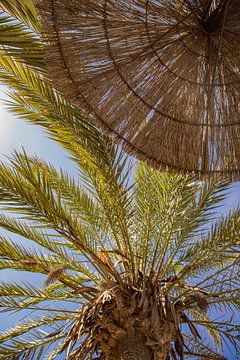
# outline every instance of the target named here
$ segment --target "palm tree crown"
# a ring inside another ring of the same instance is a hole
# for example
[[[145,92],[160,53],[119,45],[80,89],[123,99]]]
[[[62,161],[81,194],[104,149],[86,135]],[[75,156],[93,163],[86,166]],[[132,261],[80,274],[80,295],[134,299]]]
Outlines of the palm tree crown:
[[[26,319],[0,334],[0,359],[56,359],[60,353],[67,359],[145,359],[183,359],[186,355],[192,358],[225,359],[220,353],[222,344],[227,341],[239,353],[239,335],[233,314],[240,306],[239,256],[240,214],[237,209],[224,218],[214,221],[217,209],[229,184],[214,179],[204,182],[197,182],[189,176],[158,172],[143,164],[132,166],[129,158],[94,126],[81,111],[74,108],[54,89],[44,66],[41,41],[37,31],[38,27],[32,3],[26,0],[20,12],[19,1],[0,1],[4,14],[0,19],[0,50],[3,55],[0,59],[0,76],[3,83],[11,86],[9,109],[30,122],[44,127],[50,137],[60,143],[69,153],[76,166],[76,174],[71,175],[35,156],[28,156],[23,149],[22,153],[14,152],[5,163],[0,163],[0,199],[1,203],[0,226],[9,232],[23,237],[24,241],[19,242],[0,236],[0,269],[11,269],[45,275],[45,280],[38,283],[0,282],[0,306],[4,312],[22,312],[27,315]],[[221,311],[225,313],[224,317],[217,318]]]
[[[0,353],[4,359],[35,358],[40,351],[47,350],[49,360],[68,348],[69,359],[89,359],[99,352],[101,359],[114,358],[118,340],[135,332],[140,336],[147,335],[146,340],[149,349],[165,359],[168,353],[181,358],[185,352],[197,356],[201,354],[208,358],[221,358],[205,344],[201,328],[206,328],[218,347],[224,338],[231,340],[237,348],[237,339],[233,321],[217,321],[211,318],[211,309],[234,309],[239,307],[239,283],[237,247],[239,243],[239,211],[234,212],[207,230],[205,225],[212,216],[212,211],[222,198],[226,184],[213,181],[204,185],[182,176],[158,173],[143,165],[139,165],[136,171],[134,185],[127,187],[126,182],[128,173],[122,168],[112,173],[111,181],[101,173],[96,182],[98,169],[91,180],[87,171],[80,174],[85,179],[79,183],[76,179],[35,157],[15,153],[10,160],[10,164],[0,164],[0,184],[2,209],[19,215],[12,217],[1,214],[0,227],[38,244],[34,249],[26,242],[19,244],[2,237],[0,247],[1,269],[10,269],[46,274],[45,282],[36,287],[30,284],[1,283],[1,307],[8,311],[34,310],[36,315],[1,334],[2,349]],[[35,330],[40,327],[49,329],[43,334]],[[76,307],[68,309],[65,304],[73,302]]]

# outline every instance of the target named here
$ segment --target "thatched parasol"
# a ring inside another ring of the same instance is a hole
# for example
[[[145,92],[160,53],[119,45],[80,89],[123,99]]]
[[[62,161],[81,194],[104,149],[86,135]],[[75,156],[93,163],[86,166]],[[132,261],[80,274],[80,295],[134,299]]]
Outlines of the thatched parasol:
[[[195,172],[198,176],[202,174],[217,173],[223,177],[238,178],[240,171],[240,0],[85,0],[38,0],[38,6],[49,45],[46,55],[53,79],[62,93],[77,106],[82,108],[91,116],[108,132],[124,145],[127,151],[159,167],[166,167],[178,170]]]

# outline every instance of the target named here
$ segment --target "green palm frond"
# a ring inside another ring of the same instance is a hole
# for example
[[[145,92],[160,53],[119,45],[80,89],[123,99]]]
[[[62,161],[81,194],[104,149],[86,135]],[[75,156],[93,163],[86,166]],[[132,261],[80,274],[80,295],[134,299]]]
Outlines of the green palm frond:
[[[20,22],[16,22],[15,18],[2,14],[4,15],[0,15],[0,51],[1,57],[9,59],[13,57],[19,60],[19,61],[35,67],[38,69],[44,70],[43,51],[43,46],[38,35],[35,33],[24,24]]]
[[[10,110],[34,123],[46,127],[51,137],[60,142],[70,153],[73,159],[80,169],[82,181],[86,183],[89,191],[101,202],[108,214],[108,219],[112,221],[115,234],[120,231],[126,233],[125,217],[119,215],[122,211],[123,207],[128,204],[130,200],[126,195],[126,191],[124,188],[129,172],[125,166],[127,160],[125,155],[121,152],[119,148],[115,148],[108,139],[101,135],[97,129],[83,118],[81,114],[66,103],[57,92],[53,90],[51,85],[46,82],[32,70],[19,63],[13,65],[11,61],[1,60],[3,72],[1,76],[5,80],[5,84],[11,85],[17,91],[11,95],[12,101],[9,105]],[[116,218],[118,223],[116,227],[115,222]],[[124,246],[129,248],[129,244]],[[106,201],[109,203],[106,207]],[[115,212],[115,218],[112,217]],[[119,207],[115,206],[119,203]]]
[[[41,287],[35,285],[29,284],[10,283],[2,282],[0,288],[0,303],[1,313],[10,313],[22,311],[22,310],[41,313],[47,313],[52,314],[52,312],[63,314],[70,314],[74,315],[78,312],[77,307],[84,303],[86,300],[71,289],[60,282],[54,284],[47,287]],[[68,308],[70,305],[71,309]]]
[[[69,178],[62,173],[58,175],[56,170],[34,157],[29,158],[24,154],[15,153],[10,160],[12,168],[2,163],[0,166],[0,197],[3,210],[10,211],[21,215],[25,222],[10,219],[3,215],[1,218],[2,227],[36,242],[40,245],[61,254],[55,263],[60,265],[66,256],[66,249],[63,253],[64,245],[64,241],[71,245],[72,249],[87,257],[95,268],[102,268],[106,273],[106,266],[96,254],[97,244],[105,247],[101,231],[106,232],[106,229],[99,229],[99,221],[103,220],[107,227],[112,229],[112,220],[107,222],[106,210],[101,201],[97,201],[95,197],[90,198],[84,190],[77,193],[76,186],[73,179],[69,182]],[[47,230],[51,233],[51,242],[49,236],[45,233],[41,233],[33,227],[41,228]],[[54,243],[54,234],[59,237],[58,245]],[[26,220],[33,224],[31,228],[27,228]],[[30,255],[25,254],[26,261],[31,261]],[[24,258],[24,254],[18,254],[18,258]],[[95,204],[92,202],[95,198]],[[78,205],[78,211],[75,210]],[[3,252],[7,252],[5,248]]]
[[[130,200],[124,186],[127,180],[129,171],[125,170],[127,161],[126,157],[119,148],[115,148],[107,138],[101,135],[97,129],[92,125],[90,119],[67,103],[53,88],[48,79],[36,70],[10,58],[3,58],[0,63],[1,73],[0,75],[6,85],[9,85],[14,90],[11,94],[12,101],[8,103],[8,108],[19,116],[24,118],[35,124],[43,125],[50,134],[51,137],[61,143],[70,153],[72,158],[80,169],[81,173],[81,180],[87,184],[88,189],[92,194],[100,202],[109,223],[111,223],[112,230],[118,243],[122,250],[128,249],[131,254],[131,261],[133,266],[133,254],[129,240],[128,227],[126,221],[130,221],[131,215],[128,211],[128,204]]]
[[[41,71],[45,72],[45,66],[43,58],[43,45],[38,30],[39,25],[34,7],[31,1],[7,0],[2,0],[0,3],[1,16],[0,14],[0,51],[1,57],[14,61],[14,58]]]
[[[29,249],[22,245],[10,242],[5,239],[1,238],[0,241],[0,254],[1,258],[0,263],[0,269],[15,269],[21,271],[29,271],[44,274],[48,276],[56,269],[62,268],[67,266],[56,254],[52,255],[43,255],[38,251],[29,248]],[[78,276],[74,275],[76,271],[71,269],[75,266],[69,266],[67,268],[73,272],[73,275],[61,272],[57,278],[57,279],[71,288],[75,289],[84,282],[89,281],[89,277],[83,277],[82,273],[78,274]]]
[[[0,9],[7,13],[11,16],[15,18],[15,19],[24,23],[30,28],[34,29],[36,32],[39,26],[37,17],[35,9],[31,0],[1,0],[0,5]]]
[[[45,316],[41,316],[38,318],[33,319],[33,318],[27,322],[18,324],[14,327],[0,334],[0,343],[3,343],[12,340],[16,337],[20,336],[32,330],[42,326],[44,325],[48,325],[56,322],[69,320],[72,317],[69,315],[63,315],[55,314],[53,313],[51,317],[49,315]]]
[[[192,315],[193,320],[192,320],[194,324],[197,324],[205,328],[212,339],[218,350],[221,350],[222,346],[222,339],[221,334],[218,328],[217,327],[218,324],[211,319],[207,313],[207,312],[200,311],[193,308],[190,312]],[[229,324],[225,324],[226,328],[229,328]]]
[[[41,358],[45,351],[49,351],[55,344],[60,339],[64,338],[64,335],[58,335],[47,338],[48,333],[44,332],[35,331],[34,333],[33,330],[31,334],[27,340],[22,338],[14,340],[11,344],[7,345],[3,345],[1,351],[1,355],[3,359],[12,360],[21,359],[26,360],[30,360],[41,359]]]
[[[216,352],[212,350],[210,344],[205,345],[203,343],[192,336],[188,335],[184,335],[184,339],[186,344],[186,349],[184,353],[187,357],[190,357],[190,359],[199,359],[197,358],[212,360],[227,360],[224,356],[220,355]]]
[[[185,269],[182,269],[181,276],[184,276],[185,273],[195,275],[202,272],[208,273],[216,268],[218,269],[223,277],[224,268],[228,263],[232,264],[238,257],[237,249],[239,248],[240,243],[239,210],[235,210],[219,222],[212,226],[212,228],[207,236],[203,236],[194,244],[188,248],[183,259],[185,261],[189,261],[191,264],[191,270],[186,265]]]
[[[145,165],[140,165],[136,177],[136,204],[139,214],[139,222],[136,222],[139,242],[139,249],[145,253],[139,254],[143,256],[144,262],[148,261],[150,265],[145,263],[144,266],[149,266],[156,271],[160,274],[162,270],[166,273],[169,268],[170,272],[173,268],[182,267],[187,259],[188,254],[199,254],[198,250],[194,248],[199,237],[202,233],[206,232],[206,226],[215,216],[214,212],[224,197],[228,184],[225,182],[220,182],[216,179],[205,183],[197,183],[190,177],[183,178],[181,175],[171,175],[167,173],[162,174],[157,171],[150,169]]]
[[[50,286],[52,287],[44,288],[40,288],[30,284],[29,285],[10,282],[3,282],[0,287],[0,291],[1,297],[13,297],[24,301],[33,299],[33,301],[48,301],[56,299],[57,300],[63,300],[72,299],[73,293],[69,290],[65,288],[63,284],[58,283]]]

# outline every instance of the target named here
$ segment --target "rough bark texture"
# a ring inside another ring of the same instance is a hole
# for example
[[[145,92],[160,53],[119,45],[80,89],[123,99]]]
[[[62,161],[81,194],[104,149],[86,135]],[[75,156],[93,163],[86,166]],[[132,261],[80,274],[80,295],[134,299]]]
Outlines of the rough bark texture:
[[[145,345],[146,339],[143,335],[139,335],[135,334],[134,335],[127,337],[122,338],[118,343],[111,359],[112,360],[152,360],[154,359],[153,352]]]

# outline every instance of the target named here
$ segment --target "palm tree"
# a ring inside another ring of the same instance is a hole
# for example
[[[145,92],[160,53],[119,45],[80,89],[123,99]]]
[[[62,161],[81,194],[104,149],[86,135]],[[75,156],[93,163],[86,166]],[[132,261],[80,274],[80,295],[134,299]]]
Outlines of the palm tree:
[[[240,215],[238,210],[206,229],[226,189],[226,183],[211,181],[207,184],[197,183],[190,178],[155,171],[144,165],[137,165],[134,184],[126,185],[132,171],[125,171],[124,161],[117,151],[113,156],[115,160],[110,174],[99,167],[96,171],[91,165],[82,166],[82,156],[74,158],[79,166],[81,181],[62,171],[58,172],[53,166],[34,156],[29,157],[24,153],[13,153],[7,164],[0,163],[0,182],[1,204],[0,227],[26,239],[20,243],[0,237],[0,268],[44,274],[46,279],[37,283],[2,282],[0,286],[1,308],[7,312],[19,311],[29,315],[27,319],[0,334],[1,349],[0,354],[2,359],[53,359],[62,352],[67,359],[183,359],[185,354],[193,358],[224,359],[209,343],[209,335],[219,350],[223,341],[231,342],[239,352],[239,337],[232,314],[240,307],[239,280],[239,261]],[[227,315],[217,320],[220,311]],[[16,215],[4,215],[4,210]]]
[[[73,107],[53,88],[43,62],[41,41],[37,31],[38,26],[31,3],[27,1],[15,1],[0,0],[4,11],[0,23],[0,39],[1,43],[0,76],[2,81],[11,88],[8,106],[11,111],[34,124],[43,126],[50,137],[62,144],[75,163],[76,174],[71,175],[35,156],[28,156],[24,151],[12,154],[5,163],[0,163],[0,226],[12,234],[20,235],[25,240],[20,242],[0,236],[0,268],[42,274],[46,278],[38,277],[38,283],[0,282],[0,306],[4,312],[21,312],[27,318],[0,334],[0,359],[55,359],[60,353],[67,359],[147,360],[195,358],[222,359],[221,346],[225,342],[239,353],[239,337],[236,320],[233,315],[240,308],[239,254],[240,212],[236,210],[215,222],[216,212],[229,184],[212,179],[208,182],[197,182],[189,176],[161,173],[145,165],[131,166],[131,162],[118,147],[114,147],[109,139],[101,134],[83,113]]]

